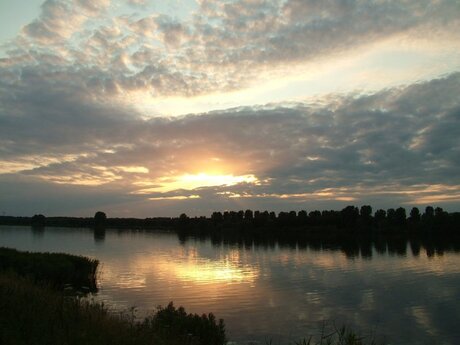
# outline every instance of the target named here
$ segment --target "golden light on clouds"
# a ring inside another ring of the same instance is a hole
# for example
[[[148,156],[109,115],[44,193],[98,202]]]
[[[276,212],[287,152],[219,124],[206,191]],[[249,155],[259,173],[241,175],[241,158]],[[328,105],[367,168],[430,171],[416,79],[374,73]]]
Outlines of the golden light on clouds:
[[[70,154],[50,156],[44,155],[29,155],[23,156],[19,159],[13,160],[0,160],[0,174],[13,173],[29,170],[41,167],[45,167],[54,164],[60,164],[74,161],[82,157],[86,157],[89,155],[84,152],[79,154]]]
[[[232,186],[241,183],[259,184],[258,178],[252,174],[235,176],[231,174],[224,175],[205,173],[199,173],[197,174],[185,174],[174,177],[166,177],[152,182],[157,186],[150,188],[146,188],[136,192],[139,194],[144,194],[154,192],[168,192],[176,190],[192,190],[203,187],[228,186]],[[147,185],[147,182],[142,184]]]
[[[152,201],[159,200],[181,200],[194,199],[198,199],[201,197],[198,195],[192,195],[188,196],[169,196],[159,197],[155,197],[147,198]]]
[[[144,174],[149,173],[149,169],[145,167],[141,166],[118,166],[116,168],[124,172],[133,173],[139,173]]]

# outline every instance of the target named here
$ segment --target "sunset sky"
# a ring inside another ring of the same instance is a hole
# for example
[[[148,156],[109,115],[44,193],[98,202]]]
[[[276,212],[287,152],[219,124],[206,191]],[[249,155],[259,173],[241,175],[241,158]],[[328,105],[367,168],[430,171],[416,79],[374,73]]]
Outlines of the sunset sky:
[[[338,209],[351,205],[371,204],[375,208],[440,206],[449,211],[460,211],[460,2],[456,0],[407,0],[403,1],[317,0],[168,1],[134,0],[0,0],[0,215],[30,216],[34,214],[92,216],[96,210],[104,210],[109,217],[144,216],[210,215],[213,211],[254,209],[272,211]]]

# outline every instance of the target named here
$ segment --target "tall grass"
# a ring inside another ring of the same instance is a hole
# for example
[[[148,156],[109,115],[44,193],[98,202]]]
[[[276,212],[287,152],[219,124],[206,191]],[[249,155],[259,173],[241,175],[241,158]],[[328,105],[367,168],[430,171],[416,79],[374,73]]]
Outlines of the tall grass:
[[[145,345],[149,344],[162,345],[223,345],[226,341],[223,320],[217,322],[213,314],[204,315],[188,314],[182,307],[177,308],[171,303],[165,308],[160,308],[142,322],[137,322],[133,316],[127,313],[112,313],[102,304],[80,298],[76,295],[64,293],[69,286],[77,290],[85,286],[87,291],[96,291],[96,273],[98,261],[83,257],[64,254],[36,253],[22,252],[7,248],[0,248],[0,344],[17,345],[49,345],[53,344],[77,345],[81,344],[92,345],[116,344],[125,345]]]
[[[34,282],[45,282],[55,288],[62,289],[68,285],[78,290],[83,289],[93,292],[97,291],[96,276],[97,267],[99,262],[96,260],[84,257],[58,253],[37,253],[23,252],[8,248],[1,247],[0,250],[0,272],[13,272],[17,275],[27,277]]]
[[[140,344],[171,345],[224,345],[226,340],[224,326],[222,321],[217,322],[212,314],[200,316],[193,314],[187,314],[183,308],[175,308],[172,303],[165,308],[161,308],[142,322],[136,322],[132,316],[126,313],[112,313],[102,304],[75,297],[68,297],[55,289],[33,282],[30,278],[26,278],[10,273],[2,273],[0,277],[0,344],[17,345],[45,345],[55,344],[78,345],[82,344],[91,345],[136,345]]]

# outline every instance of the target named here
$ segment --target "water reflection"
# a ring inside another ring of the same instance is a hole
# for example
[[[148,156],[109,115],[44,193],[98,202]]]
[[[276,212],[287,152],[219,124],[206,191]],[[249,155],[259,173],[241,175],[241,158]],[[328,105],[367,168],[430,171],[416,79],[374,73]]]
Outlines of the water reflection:
[[[321,239],[301,239],[281,238],[276,240],[272,238],[217,236],[209,237],[202,237],[178,235],[180,244],[185,245],[188,241],[197,242],[202,242],[208,239],[213,245],[218,247],[223,244],[237,247],[240,249],[247,249],[256,248],[259,250],[272,250],[276,248],[310,250],[320,251],[327,250],[343,252],[347,258],[352,259],[358,258],[367,259],[372,259],[373,255],[394,255],[406,257],[409,249],[414,257],[420,255],[420,250],[424,249],[425,254],[430,257],[437,255],[442,255],[446,252],[460,252],[460,237],[456,238],[451,238],[440,236],[428,236],[412,234],[409,236],[403,233],[399,235],[391,237],[367,236],[364,235],[359,238],[345,238],[335,239],[331,238]]]
[[[43,237],[44,236],[45,228],[44,226],[32,226],[31,228],[33,236],[38,239]]]
[[[254,282],[257,278],[259,274],[259,270],[255,267],[248,265],[243,266],[241,262],[239,252],[234,250],[216,260],[200,257],[197,251],[189,251],[186,255],[177,258],[173,261],[166,260],[159,263],[164,270],[168,270],[174,274],[176,278],[182,281],[190,281],[207,284],[216,283]]]
[[[184,305],[188,311],[199,313],[212,312],[225,319],[229,337],[238,341],[257,340],[263,344],[268,339],[283,344],[309,334],[325,319],[340,325],[344,322],[365,333],[374,330],[378,334],[386,335],[392,344],[426,344],[431,343],[460,344],[460,331],[456,324],[460,316],[460,259],[458,244],[440,239],[393,239],[371,238],[360,241],[337,242],[332,240],[306,241],[239,239],[178,237],[171,233],[127,232],[107,229],[100,238],[92,229],[46,229],[46,236],[38,238],[27,228],[0,228],[0,244],[25,250],[58,251],[91,256],[101,260],[99,283],[100,291],[96,297],[115,309],[127,309],[135,305],[139,310],[138,315],[142,316],[156,307],[174,301],[176,305]]]
[[[105,228],[97,227],[93,229],[93,235],[95,243],[100,244],[101,244],[104,242],[106,234],[106,230]]]

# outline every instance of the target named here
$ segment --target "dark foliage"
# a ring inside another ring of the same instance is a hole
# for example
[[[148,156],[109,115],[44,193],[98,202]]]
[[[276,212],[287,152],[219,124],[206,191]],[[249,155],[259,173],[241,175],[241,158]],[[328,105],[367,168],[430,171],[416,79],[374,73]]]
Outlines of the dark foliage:
[[[163,338],[170,339],[170,343],[179,345],[184,344],[209,345],[214,345],[225,344],[226,340],[225,333],[225,328],[222,318],[218,322],[212,313],[200,315],[194,314],[187,314],[183,307],[175,308],[172,302],[165,308],[159,307],[155,314],[146,318],[141,326],[150,329],[156,333],[160,334]]]
[[[307,210],[284,212],[280,212],[277,216],[274,212],[254,210],[215,212],[209,217],[188,217],[184,212],[177,218],[162,217],[141,219],[131,218],[107,218],[104,212],[98,211],[93,218],[51,217],[46,218],[46,226],[93,227],[99,230],[95,235],[95,239],[103,241],[105,228],[156,230],[163,229],[176,231],[180,234],[211,235],[226,233],[240,234],[238,233],[250,234],[255,237],[263,237],[304,236],[328,238],[332,236],[337,238],[363,236],[367,234],[378,234],[382,236],[391,236],[411,233],[441,235],[458,239],[460,235],[460,212],[449,213],[438,207],[427,206],[423,214],[414,206],[407,217],[405,208],[401,207],[386,210],[378,209],[372,216],[372,206],[363,204],[360,208],[350,205],[340,210],[315,210],[308,212]],[[2,216],[0,220],[0,224],[11,225],[30,225],[37,222],[41,223],[36,216],[31,218]]]
[[[93,292],[97,291],[96,280],[96,273],[98,261],[84,257],[57,253],[37,253],[21,252],[14,249],[4,248],[0,248],[0,272],[13,272],[18,275],[29,278],[32,282],[45,282],[55,288],[62,289],[65,287],[71,287],[76,290],[81,291]]]
[[[124,313],[111,313],[101,304],[74,297],[67,297],[58,291],[13,274],[0,274],[0,344],[17,345],[43,345],[56,344],[79,345],[177,345],[181,344],[200,345],[223,345],[225,341],[224,327],[222,320],[217,324],[211,315],[204,317],[187,314],[183,308],[174,308],[172,304],[140,322],[136,322],[132,314]]]

